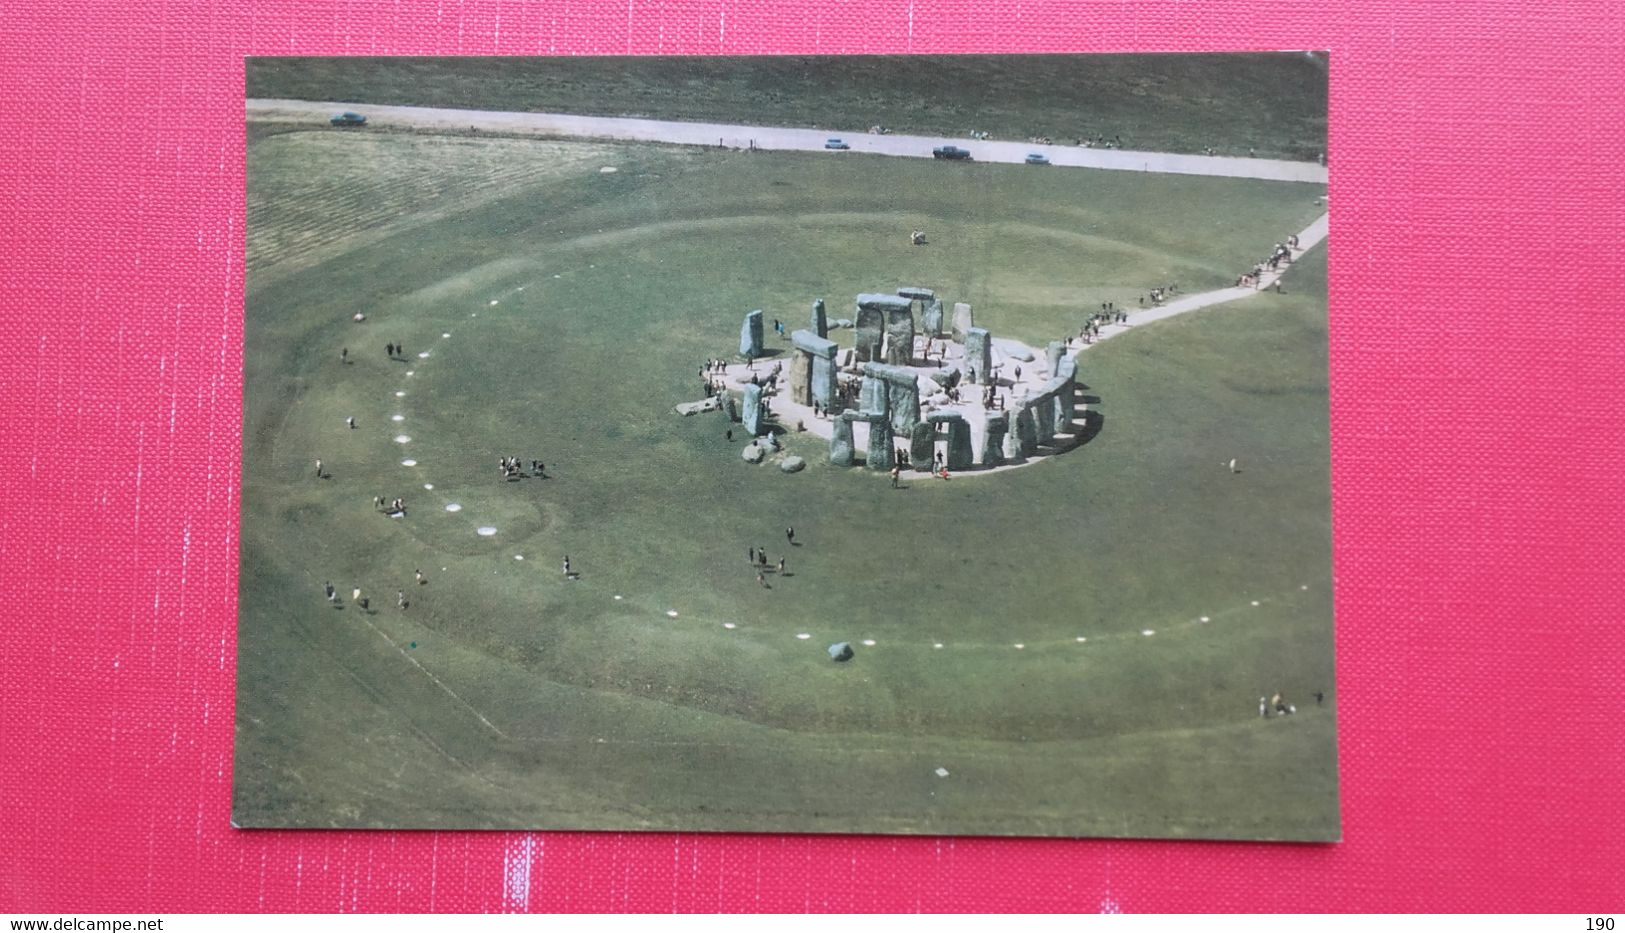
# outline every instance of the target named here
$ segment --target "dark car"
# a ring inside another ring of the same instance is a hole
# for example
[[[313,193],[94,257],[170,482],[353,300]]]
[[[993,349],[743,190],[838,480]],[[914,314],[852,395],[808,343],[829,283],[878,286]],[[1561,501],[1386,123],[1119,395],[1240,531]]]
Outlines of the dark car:
[[[1051,164],[1049,159],[1044,155],[1040,153],[1028,153],[1025,158],[1025,163],[1032,165],[1047,165]]]
[[[972,157],[970,152],[964,149],[951,145],[947,145],[933,149],[933,157],[937,159],[968,160]]]
[[[360,126],[366,124],[366,117],[360,114],[352,112],[344,112],[333,116],[330,120],[330,124],[334,126]]]
[[[851,147],[841,139],[837,138],[829,138],[824,145],[824,149],[835,150],[847,150]]]

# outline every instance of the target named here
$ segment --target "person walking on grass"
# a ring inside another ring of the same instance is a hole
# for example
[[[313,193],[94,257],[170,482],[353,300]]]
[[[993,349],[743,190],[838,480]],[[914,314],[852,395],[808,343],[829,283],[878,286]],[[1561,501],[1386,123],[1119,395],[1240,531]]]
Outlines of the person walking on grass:
[[[323,461],[318,457],[315,461],[315,466],[316,476],[319,478],[324,478],[323,467]]]
[[[900,471],[900,467],[894,465],[890,472],[891,487],[895,489],[899,487]]]
[[[792,546],[794,545],[794,541],[795,533],[792,525],[786,529],[787,542]]]
[[[402,591],[398,591],[398,608],[404,611],[409,607],[409,603],[405,596],[403,589]]]
[[[777,564],[777,574],[782,577],[785,573],[786,563],[786,559],[781,557]]]

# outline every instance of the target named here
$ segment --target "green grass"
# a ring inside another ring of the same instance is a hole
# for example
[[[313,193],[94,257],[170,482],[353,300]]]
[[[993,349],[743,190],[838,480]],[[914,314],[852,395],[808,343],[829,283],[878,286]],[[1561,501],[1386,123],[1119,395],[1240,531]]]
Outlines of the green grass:
[[[975,306],[978,323],[1033,343],[1076,329],[1083,310],[1174,280],[1187,292],[1223,286],[1271,243],[1315,217],[1318,188],[1261,182],[825,155],[551,143],[533,159],[513,140],[430,147],[416,136],[347,137],[360,151],[336,159],[325,132],[258,138],[250,147],[250,261],[236,821],[243,825],[615,827],[1323,838],[1337,836],[1333,715],[1307,698],[1332,686],[1324,254],[1317,251],[1287,278],[1290,290],[1148,326],[1086,351],[1080,370],[1103,430],[1088,446],[1021,471],[890,488],[884,477],[829,467],[815,438],[786,439],[811,465],[795,476],[743,463],[718,416],[675,417],[671,404],[694,397],[698,361],[732,353],[742,312],[757,307],[798,327],[817,296],[840,318],[856,292],[920,283]],[[787,556],[792,575],[763,591],[743,563],[752,544]],[[546,460],[554,480],[503,484],[494,463],[504,453]],[[1257,695],[1283,688],[1305,713],[1286,722],[1256,720]],[[375,614],[326,606],[320,584],[371,593]],[[396,521],[372,513],[371,496],[407,496],[412,516]],[[830,664],[825,645],[868,638],[851,665]],[[299,206],[329,190],[355,196],[326,214]],[[311,248],[278,255],[289,226],[307,227]],[[405,341],[411,363],[385,361],[386,341]],[[568,552],[583,579],[564,582],[557,563]],[[931,246],[908,248],[904,233],[921,224]],[[410,590],[411,610],[394,609],[395,590]],[[319,455],[333,478],[310,475]],[[804,547],[784,548],[786,524]]]
[[[1223,154],[1313,160],[1326,146],[1327,75],[1325,55],[1272,53],[1057,56],[961,56],[434,58],[248,58],[248,96],[460,108],[646,117],[687,121],[823,127],[845,133],[862,133],[875,123],[898,132],[963,137],[976,128],[1001,139],[1121,137],[1126,147],[1158,151],[1199,152],[1210,146]]]

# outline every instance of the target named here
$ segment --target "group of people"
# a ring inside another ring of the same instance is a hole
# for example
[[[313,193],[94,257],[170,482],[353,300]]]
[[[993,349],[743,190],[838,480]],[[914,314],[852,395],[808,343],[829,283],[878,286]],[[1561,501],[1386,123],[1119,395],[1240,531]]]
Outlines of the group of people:
[[[523,478],[526,474],[526,468],[517,457],[504,457],[499,460],[499,467],[505,479],[509,480]],[[529,475],[543,478],[547,478],[545,474],[545,466],[540,460],[532,459],[529,463]]]
[[[403,344],[396,342],[396,343],[386,343],[386,354],[389,359],[403,358],[407,355]]]
[[[336,609],[341,607],[341,601],[337,590],[331,581],[324,581],[324,592],[326,600]],[[365,596],[360,588],[352,588],[352,603],[358,606],[363,612],[370,612],[370,598]],[[410,603],[404,590],[398,590],[397,597],[398,608],[404,611],[409,607]],[[416,581],[419,585],[426,584],[427,580],[421,570],[415,570]]]
[[[1178,292],[1177,283],[1172,283],[1166,286],[1151,289],[1147,295],[1140,298],[1140,307],[1156,307],[1169,297]]]
[[[747,556],[748,562],[752,569],[756,571],[756,577],[758,584],[764,588],[772,589],[766,578],[766,573],[774,572],[781,578],[788,576],[786,569],[786,559],[782,557],[777,561],[776,565],[770,563],[765,547],[755,546],[747,548]],[[788,526],[786,530],[787,546],[791,547],[795,546],[795,532],[793,526]]]
[[[1282,265],[1291,263],[1294,251],[1298,249],[1299,243],[1298,236],[1294,234],[1287,237],[1284,242],[1276,243],[1269,257],[1253,266],[1251,272],[1239,276],[1236,283],[1237,287],[1248,287],[1261,288],[1265,270],[1278,271]],[[1276,292],[1285,292],[1278,278],[1275,283]]]
[[[381,496],[373,496],[375,510],[382,512],[388,515],[405,514],[406,510],[403,497],[398,497],[387,501]]]
[[[1285,701],[1282,692],[1277,691],[1273,696],[1267,699],[1261,696],[1259,700],[1259,713],[1261,718],[1268,718],[1272,712],[1279,717],[1296,714],[1296,706]],[[1322,705],[1324,698],[1324,692],[1316,692],[1314,695],[1317,705]]]

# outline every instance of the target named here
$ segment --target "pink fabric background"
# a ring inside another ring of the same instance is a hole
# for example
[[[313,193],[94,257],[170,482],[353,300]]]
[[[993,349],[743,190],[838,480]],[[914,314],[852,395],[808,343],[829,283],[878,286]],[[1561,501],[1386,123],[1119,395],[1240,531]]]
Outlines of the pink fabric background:
[[[1052,2],[1048,0],[901,0],[857,5],[688,0],[610,5],[579,0],[73,3],[21,0],[0,24],[0,625],[0,911],[785,910],[1620,910],[1625,903],[1625,626],[1620,622],[1625,408],[1625,195],[1625,18],[1620,0]],[[1332,401],[1345,843],[1330,846],[961,839],[575,834],[237,832],[229,828],[240,431],[245,55],[943,52],[1280,49],[1332,49]]]

